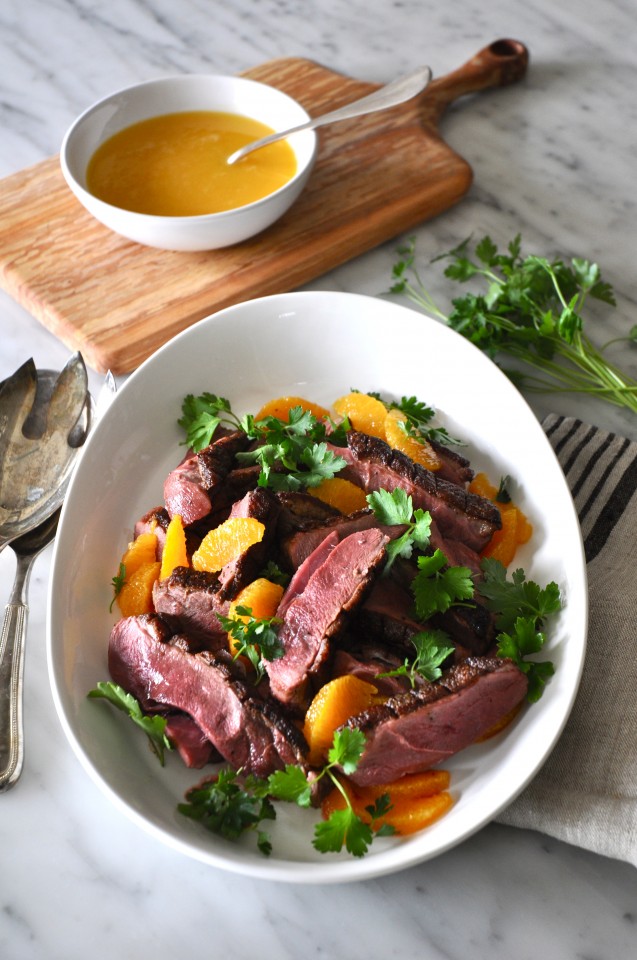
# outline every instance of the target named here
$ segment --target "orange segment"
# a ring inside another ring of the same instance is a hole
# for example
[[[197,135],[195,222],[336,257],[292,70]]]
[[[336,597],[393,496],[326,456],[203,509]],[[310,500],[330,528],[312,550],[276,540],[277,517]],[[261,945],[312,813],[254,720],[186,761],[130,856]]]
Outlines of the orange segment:
[[[157,536],[153,533],[142,533],[133,541],[129,543],[127,549],[122,556],[121,561],[125,566],[127,579],[143,564],[154,562],[157,557]]]
[[[160,579],[164,579],[172,574],[173,570],[178,566],[189,567],[189,562],[186,547],[186,538],[182,518],[176,513],[172,518],[167,528],[161,564]]]
[[[197,571],[217,572],[223,568],[227,563],[237,558],[249,547],[262,540],[265,530],[264,524],[254,518],[244,518],[237,517],[228,519],[217,527],[208,532],[202,541],[197,551],[192,555],[192,565]]]
[[[526,544],[533,534],[533,526],[522,512],[518,509],[518,517],[517,534],[518,544]]]
[[[293,396],[286,396],[273,399],[265,403],[255,415],[255,420],[261,420],[270,415],[286,422],[289,422],[289,412],[292,408],[300,406],[304,411],[309,411],[319,420],[329,417],[329,411],[320,405],[301,397]]]
[[[507,503],[499,503],[496,499],[498,489],[492,484],[484,473],[477,473],[469,485],[469,491],[484,497],[496,503],[502,519],[502,527],[499,531],[495,531],[491,539],[480,555],[499,560],[504,566],[508,566],[514,558],[518,546],[528,542],[533,532],[533,527],[522,511],[511,502]]]
[[[430,825],[445,814],[453,804],[453,799],[447,791],[443,791],[431,796],[411,799],[396,802],[387,814],[374,823],[374,828],[387,824],[394,827],[397,834],[408,835],[421,830]]]
[[[335,730],[349,719],[368,708],[377,690],[373,685],[353,675],[348,674],[331,680],[320,689],[313,699],[306,713],[303,732],[309,747],[308,761],[312,765],[320,765],[325,759],[332,744]]]
[[[344,514],[349,514],[364,508],[368,506],[365,491],[350,481],[339,477],[324,479],[318,486],[306,489],[308,493],[335,508]]]
[[[517,508],[512,504],[498,504],[502,522],[502,528],[494,532],[488,544],[481,553],[481,557],[487,557],[498,560],[505,566],[509,565],[513,559],[518,545],[517,535],[518,517]]]
[[[372,803],[382,795],[388,793],[393,803],[410,799],[428,797],[447,789],[450,783],[450,776],[449,771],[438,769],[407,775],[388,784],[358,788],[357,791],[366,804]]]
[[[398,410],[392,409],[387,414],[384,422],[385,436],[387,443],[393,448],[407,455],[410,459],[431,471],[435,471],[441,468],[441,460],[431,445],[425,440],[421,442],[415,438],[405,433],[400,424],[406,422],[407,418],[405,414]]]
[[[353,429],[381,439],[385,440],[384,422],[387,415],[387,409],[381,401],[364,393],[352,392],[336,400],[334,404],[334,409],[339,416],[348,418]]]
[[[450,809],[454,801],[447,789],[411,795],[407,790],[402,796],[397,789],[398,783],[370,788],[357,788],[344,778],[339,780],[355,814],[368,824],[372,821],[367,807],[373,807],[380,796],[389,795],[391,809],[381,817],[374,819],[372,826],[375,831],[388,824],[400,835],[409,835],[425,828],[441,817]],[[342,792],[336,788],[327,795],[322,803],[321,808],[322,817],[327,820],[334,812],[345,809],[347,802]],[[431,771],[435,774],[444,774],[444,771]],[[433,788],[433,780],[427,789]]]
[[[161,565],[159,561],[142,562],[131,574],[127,573],[125,582],[117,597],[117,602],[123,617],[139,615],[153,612],[152,592],[154,583],[158,579]]]
[[[484,472],[478,472],[473,478],[468,487],[469,491],[494,502],[498,491],[497,487],[492,484],[487,476]]]
[[[241,590],[230,606],[228,616],[233,617],[237,606],[243,606],[252,610],[252,616],[258,619],[268,619],[275,615],[283,593],[283,586],[275,583],[265,578],[257,578]]]
[[[264,578],[258,578],[244,588],[230,605],[228,615],[231,619],[239,616],[236,612],[236,608],[240,606],[251,610],[251,615],[256,619],[269,619],[274,617],[283,593],[283,587]],[[235,642],[229,634],[228,639],[228,648],[231,654],[236,654]],[[247,616],[239,617],[247,622]]]

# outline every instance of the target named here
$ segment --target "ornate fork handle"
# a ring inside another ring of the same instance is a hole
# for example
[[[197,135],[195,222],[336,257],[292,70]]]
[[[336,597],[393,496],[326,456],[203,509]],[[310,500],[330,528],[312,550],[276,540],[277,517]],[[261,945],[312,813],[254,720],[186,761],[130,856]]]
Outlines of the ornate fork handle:
[[[13,785],[20,775],[24,757],[23,717],[24,644],[28,615],[26,597],[29,573],[34,557],[19,557],[13,591],[6,606],[0,641],[0,791],[6,790]]]

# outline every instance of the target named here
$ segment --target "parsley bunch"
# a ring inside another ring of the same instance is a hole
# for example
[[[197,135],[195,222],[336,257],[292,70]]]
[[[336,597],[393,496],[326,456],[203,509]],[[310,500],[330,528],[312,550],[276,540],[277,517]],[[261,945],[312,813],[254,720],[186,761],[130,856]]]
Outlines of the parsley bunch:
[[[598,265],[580,258],[573,258],[570,264],[533,255],[522,256],[519,234],[502,254],[487,235],[470,250],[470,239],[433,260],[451,260],[443,273],[450,279],[460,283],[479,278],[487,289],[454,299],[452,312],[447,315],[437,307],[415,268],[415,241],[399,249],[401,259],[394,265],[392,293],[402,293],[435,318],[442,320],[477,346],[494,360],[504,357],[514,358],[519,368],[505,368],[505,372],[519,385],[535,392],[572,392],[592,395],[637,412],[637,381],[627,376],[604,356],[605,347],[597,348],[584,332],[583,308],[588,296],[615,306],[613,290],[602,278]],[[636,324],[622,340],[637,342]]]

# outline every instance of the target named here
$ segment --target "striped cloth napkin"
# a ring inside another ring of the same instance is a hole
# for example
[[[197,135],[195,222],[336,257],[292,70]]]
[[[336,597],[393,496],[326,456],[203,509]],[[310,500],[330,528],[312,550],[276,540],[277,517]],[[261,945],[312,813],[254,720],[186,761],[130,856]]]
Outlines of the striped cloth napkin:
[[[536,830],[588,850],[637,865],[637,443],[570,418],[551,415],[542,422],[569,484],[580,520],[585,547],[589,592],[589,635],[583,677],[573,709],[559,742],[537,776],[521,795],[497,818],[500,823]]]

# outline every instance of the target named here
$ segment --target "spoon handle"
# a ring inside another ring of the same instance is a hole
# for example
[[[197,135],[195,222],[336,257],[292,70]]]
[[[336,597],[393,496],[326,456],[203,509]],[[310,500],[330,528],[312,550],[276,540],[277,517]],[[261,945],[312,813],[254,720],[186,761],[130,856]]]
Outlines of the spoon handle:
[[[26,592],[30,570],[34,556],[24,558],[19,556],[13,590],[5,609],[4,621],[0,635],[0,792],[7,790],[15,784],[21,774],[24,756],[23,709],[24,644],[28,615]]]
[[[231,154],[226,163],[232,164],[246,156],[253,151],[305,130],[310,130],[326,124],[353,118],[398,105],[411,99],[424,90],[431,80],[432,73],[429,67],[424,66],[403,77],[399,78],[363,97],[330,112],[287,130],[277,132],[248,144]]]

